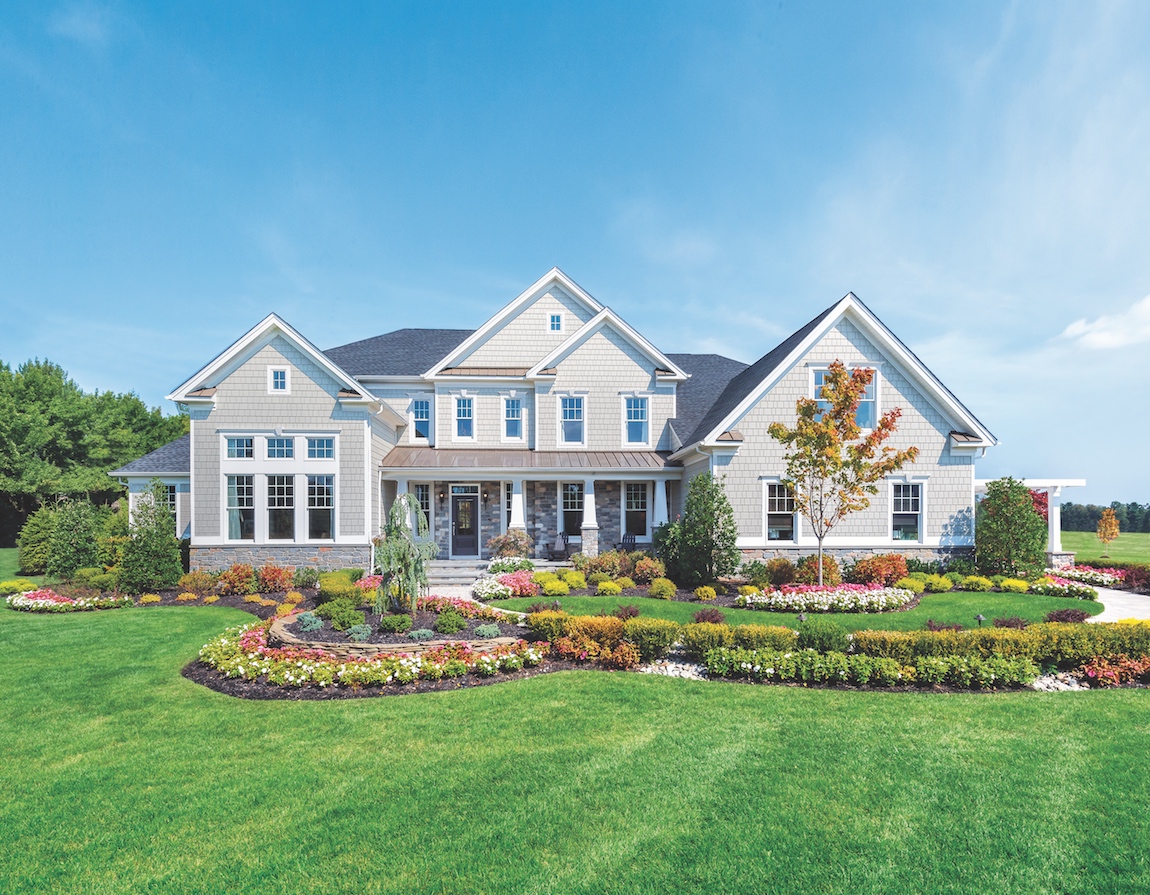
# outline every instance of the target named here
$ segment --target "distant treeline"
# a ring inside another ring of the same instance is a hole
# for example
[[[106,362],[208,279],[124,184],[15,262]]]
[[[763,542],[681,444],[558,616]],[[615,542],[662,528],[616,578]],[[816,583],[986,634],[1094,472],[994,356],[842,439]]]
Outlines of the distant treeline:
[[[0,360],[0,547],[11,547],[26,517],[44,502],[60,496],[85,496],[98,503],[111,502],[125,490],[106,473],[157,448],[189,431],[186,416],[164,416],[159,408],[149,409],[136,395],[107,392],[84,392],[57,364],[36,359],[23,364],[14,371]]]
[[[1061,504],[1061,528],[1065,531],[1095,531],[1104,509],[1113,509],[1118,519],[1121,532],[1150,532],[1150,503],[1142,505],[1136,502],[1124,503],[1116,501],[1107,506],[1088,504],[1083,505],[1070,502]]]

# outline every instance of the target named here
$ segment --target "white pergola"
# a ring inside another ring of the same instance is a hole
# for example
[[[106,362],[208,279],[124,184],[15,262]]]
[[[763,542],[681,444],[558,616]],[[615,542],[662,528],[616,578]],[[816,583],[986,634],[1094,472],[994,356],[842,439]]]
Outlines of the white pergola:
[[[1061,494],[1063,488],[1072,487],[1085,487],[1086,479],[1022,479],[1022,483],[1031,490],[1046,492],[1048,499],[1048,538],[1047,553],[1062,553],[1060,516]],[[975,493],[985,493],[988,480],[975,480]]]

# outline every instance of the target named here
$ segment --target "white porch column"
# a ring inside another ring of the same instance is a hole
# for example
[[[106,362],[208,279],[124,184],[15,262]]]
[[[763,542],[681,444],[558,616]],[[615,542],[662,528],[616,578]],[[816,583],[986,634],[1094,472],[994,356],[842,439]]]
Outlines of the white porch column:
[[[1060,514],[1060,503],[1061,487],[1047,487],[1046,491],[1048,500],[1048,540],[1047,553],[1062,553]]]
[[[595,500],[595,486],[594,479],[588,477],[584,482],[584,502],[583,515],[580,534],[582,539],[582,552],[589,556],[597,556],[599,549],[599,527],[597,523]]]
[[[668,515],[667,488],[666,482],[661,480],[657,480],[653,483],[654,487],[654,502],[652,524],[652,531],[668,521]]]
[[[510,517],[509,528],[526,529],[525,516],[525,509],[524,480],[521,478],[512,479],[511,513]]]

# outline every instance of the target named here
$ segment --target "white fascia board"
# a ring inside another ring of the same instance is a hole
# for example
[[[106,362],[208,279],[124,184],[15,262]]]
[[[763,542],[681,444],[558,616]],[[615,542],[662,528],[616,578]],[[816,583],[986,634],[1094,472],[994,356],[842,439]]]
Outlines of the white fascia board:
[[[463,356],[512,318],[544,288],[554,283],[560,284],[564,290],[583,303],[596,315],[604,307],[558,268],[554,267],[498,312],[445,357],[439,361],[424,374],[422,378],[431,378]]]
[[[531,481],[579,481],[590,478],[600,481],[620,481],[680,480],[682,470],[675,468],[667,470],[614,467],[607,468],[557,467],[542,468],[512,467],[465,467],[435,468],[406,467],[401,469],[381,468],[381,477],[386,480],[406,479],[424,481],[455,482],[468,482],[482,480],[509,480],[516,477]]]
[[[674,364],[638,332],[631,327],[609,308],[604,308],[549,354],[533,366],[526,374],[526,378],[534,378],[539,376],[542,370],[555,366],[559,361],[594,334],[609,325],[649,358],[659,368],[672,371],[673,377],[663,377],[661,382],[683,381],[690,377]]]
[[[193,390],[196,384],[207,381],[231,364],[258,341],[272,331],[277,331],[292,341],[306,354],[341,383],[357,393],[362,399],[373,402],[377,400],[356,380],[336,365],[313,344],[276,314],[271,313],[259,323],[165,398],[182,403],[195,403],[197,399],[187,397],[186,392]]]

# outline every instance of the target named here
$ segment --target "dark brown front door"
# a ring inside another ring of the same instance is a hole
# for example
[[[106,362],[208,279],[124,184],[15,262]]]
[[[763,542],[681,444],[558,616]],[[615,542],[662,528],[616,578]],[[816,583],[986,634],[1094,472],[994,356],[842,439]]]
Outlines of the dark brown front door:
[[[479,523],[477,511],[478,503],[478,496],[467,496],[453,495],[452,500],[452,543],[451,552],[453,556],[479,556]]]

